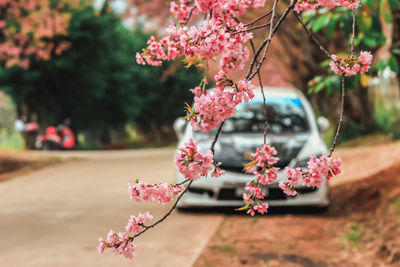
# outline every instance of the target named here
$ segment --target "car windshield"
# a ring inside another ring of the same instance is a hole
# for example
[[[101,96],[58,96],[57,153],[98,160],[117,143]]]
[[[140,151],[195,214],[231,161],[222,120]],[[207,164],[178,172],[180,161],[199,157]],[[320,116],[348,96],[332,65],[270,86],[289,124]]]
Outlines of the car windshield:
[[[266,102],[267,104],[267,114],[268,126],[267,131],[272,134],[295,133],[307,132],[309,128],[305,111],[301,100],[297,98],[279,97],[268,97]],[[229,133],[239,132],[248,133],[262,133],[264,128],[264,115],[263,100],[258,98],[252,100],[247,103],[243,103],[237,106],[237,111],[236,115],[226,121],[222,130],[222,132]]]

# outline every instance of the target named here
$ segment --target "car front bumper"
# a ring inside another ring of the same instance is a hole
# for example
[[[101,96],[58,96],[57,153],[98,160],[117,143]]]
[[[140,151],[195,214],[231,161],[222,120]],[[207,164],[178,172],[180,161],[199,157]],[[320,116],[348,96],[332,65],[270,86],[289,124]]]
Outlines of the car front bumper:
[[[226,172],[225,175],[219,178],[203,178],[194,182],[178,204],[178,207],[183,208],[208,207],[239,207],[244,205],[242,194],[244,187],[247,182],[252,180],[254,176],[250,175],[231,172]],[[325,181],[320,188],[297,187],[298,195],[294,197],[286,196],[278,186],[278,182],[285,179],[285,174],[281,171],[275,184],[268,185],[265,201],[271,206],[302,206],[325,207],[329,207],[329,187]],[[182,176],[178,180],[182,180]]]

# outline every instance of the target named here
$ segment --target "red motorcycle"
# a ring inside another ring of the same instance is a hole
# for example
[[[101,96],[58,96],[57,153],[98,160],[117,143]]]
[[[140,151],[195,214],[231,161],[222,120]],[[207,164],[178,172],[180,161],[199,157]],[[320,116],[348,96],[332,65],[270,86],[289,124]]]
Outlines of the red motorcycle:
[[[56,150],[63,149],[67,150],[69,149],[73,149],[75,145],[75,136],[73,132],[69,126],[71,122],[70,119],[66,119],[63,124],[58,125],[57,127],[51,126],[48,127],[44,130],[40,130],[39,125],[35,122],[33,122],[21,125],[21,121],[16,123],[16,128],[26,133],[27,137],[27,146],[32,149],[34,148],[42,150]]]
[[[63,124],[56,126],[58,127],[51,126],[47,127],[44,133],[39,134],[36,139],[35,146],[37,149],[46,150],[54,150],[63,149],[67,150],[69,149],[73,149],[75,145],[75,136],[73,132],[69,127],[70,123],[70,119],[66,119]]]

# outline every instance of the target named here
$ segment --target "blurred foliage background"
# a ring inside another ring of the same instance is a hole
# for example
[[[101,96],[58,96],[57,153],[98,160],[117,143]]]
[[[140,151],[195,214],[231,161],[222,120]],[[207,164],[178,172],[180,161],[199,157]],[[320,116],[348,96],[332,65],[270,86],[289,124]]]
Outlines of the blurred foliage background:
[[[346,117],[343,133],[340,137],[341,142],[374,133],[389,135],[394,139],[400,139],[400,101],[399,82],[400,74],[399,70],[400,50],[400,0],[361,0],[362,7],[356,12],[355,39],[355,46],[360,51],[371,51],[374,55],[374,61],[373,68],[367,73],[346,78],[346,88],[348,96],[345,103]],[[349,55],[349,43],[341,40],[350,40],[352,35],[352,12],[344,8],[336,8],[335,12],[328,12],[324,9],[306,11],[304,16],[312,31],[318,35],[328,48],[332,41],[339,55]],[[308,92],[313,93],[318,93],[323,97],[334,97],[341,89],[340,78],[332,72],[328,71],[329,60],[322,60],[319,65],[321,69],[315,70],[317,74],[308,81]],[[322,105],[318,105],[320,110],[327,112]]]
[[[70,18],[66,33],[43,38],[42,42],[53,43],[54,47],[48,60],[43,60],[31,55],[29,69],[17,65],[6,67],[6,61],[0,58],[0,91],[5,93],[0,99],[0,148],[23,148],[23,138],[12,129],[12,120],[19,118],[26,122],[37,121],[42,127],[59,124],[66,118],[71,118],[73,130],[77,133],[80,149],[109,148],[126,148],[144,146],[165,145],[175,141],[172,125],[175,119],[182,115],[185,102],[191,103],[192,96],[189,90],[199,83],[203,74],[193,68],[183,69],[183,63],[176,61],[159,67],[139,66],[135,61],[135,53],[145,47],[148,36],[162,34],[158,29],[168,23],[169,3],[161,0],[126,0],[123,5],[116,8],[113,0],[97,1],[77,0],[57,7]],[[362,7],[356,13],[357,18],[355,43],[357,51],[362,50],[372,51],[374,58],[373,68],[369,73],[348,78],[345,107],[346,115],[344,128],[340,138],[341,142],[372,135],[371,143],[377,140],[376,136],[383,136],[387,139],[400,139],[400,91],[399,87],[400,37],[400,0],[361,0]],[[332,122],[330,131],[326,133],[327,144],[331,139],[339,115],[340,79],[330,71],[325,57],[303,32],[293,15],[288,17],[272,44],[270,57],[263,72],[266,85],[276,76],[280,76],[288,83],[302,90],[310,100],[317,114],[325,116]],[[351,12],[344,8],[337,8],[332,12],[322,8],[305,12],[303,16],[308,25],[332,54],[348,54],[351,35]],[[259,16],[264,10],[252,10],[241,21],[250,21]],[[70,44],[61,54],[56,50],[57,44]],[[280,1],[278,9],[281,14],[289,1]],[[256,41],[263,37],[262,31],[254,33]],[[18,25],[20,21],[8,21],[6,25]],[[53,4],[66,2],[62,0],[48,0]],[[5,19],[4,14],[0,12],[0,20]]]
[[[15,104],[18,118],[26,122],[37,121],[42,126],[59,124],[66,118],[71,118],[73,130],[78,134],[78,139],[81,148],[87,148],[139,145],[135,143],[160,143],[173,141],[172,123],[178,116],[183,115],[184,102],[190,102],[191,94],[187,89],[192,87],[201,80],[201,74],[194,69],[184,70],[179,68],[179,63],[175,62],[165,65],[161,68],[137,65],[135,61],[135,53],[145,46],[150,35],[142,31],[139,24],[134,30],[126,29],[121,19],[105,5],[99,10],[82,2],[80,6],[69,10],[71,17],[67,35],[55,35],[51,41],[55,43],[69,42],[70,48],[58,56],[54,50],[49,60],[38,60],[32,58],[28,70],[18,66],[0,68],[0,79],[1,89],[12,98]]]

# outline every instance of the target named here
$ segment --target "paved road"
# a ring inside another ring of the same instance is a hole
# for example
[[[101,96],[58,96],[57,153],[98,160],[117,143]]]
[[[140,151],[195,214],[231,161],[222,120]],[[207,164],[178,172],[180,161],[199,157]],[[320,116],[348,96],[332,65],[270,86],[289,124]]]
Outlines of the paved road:
[[[135,178],[140,178],[147,182],[173,182],[173,149],[154,149],[152,150],[109,152],[74,152],[60,155],[85,158],[57,165],[0,183],[0,266],[8,267],[31,266],[50,267],[61,266],[97,266],[182,267],[191,266],[216,229],[223,216],[215,215],[203,215],[175,213],[157,228],[151,230],[137,241],[137,256],[132,260],[127,260],[108,251],[103,255],[96,254],[97,238],[105,236],[110,227],[116,231],[123,230],[129,216],[148,209],[156,217],[161,216],[169,207],[151,203],[139,204],[128,198],[127,183]]]

